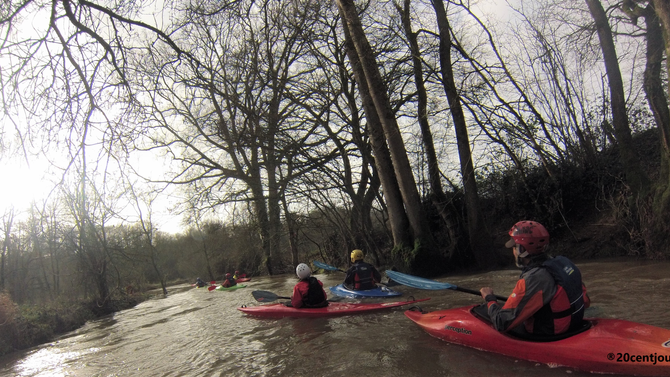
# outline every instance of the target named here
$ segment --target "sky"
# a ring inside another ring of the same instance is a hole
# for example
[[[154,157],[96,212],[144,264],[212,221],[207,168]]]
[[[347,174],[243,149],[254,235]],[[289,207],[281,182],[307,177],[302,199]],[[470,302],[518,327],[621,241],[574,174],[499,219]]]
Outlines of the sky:
[[[10,159],[3,158],[0,162],[0,177],[3,177],[4,184],[0,185],[0,208],[12,208],[19,209],[28,208],[33,200],[39,200],[47,196],[52,184],[44,184],[42,179],[44,175],[43,166],[36,162],[30,166],[22,159]]]
[[[26,218],[29,210],[33,203],[40,206],[53,190],[60,178],[59,173],[44,160],[31,157],[29,164],[24,157],[18,157],[0,156],[0,175],[5,183],[0,186],[0,216],[8,210],[13,208],[17,219]],[[153,210],[153,220],[158,229],[164,232],[175,234],[183,232],[182,215],[174,214],[169,211],[177,204],[178,196],[168,190],[156,200]],[[144,168],[159,172],[164,170],[164,162],[158,159],[143,158]],[[124,213],[131,221],[138,218],[129,207]]]

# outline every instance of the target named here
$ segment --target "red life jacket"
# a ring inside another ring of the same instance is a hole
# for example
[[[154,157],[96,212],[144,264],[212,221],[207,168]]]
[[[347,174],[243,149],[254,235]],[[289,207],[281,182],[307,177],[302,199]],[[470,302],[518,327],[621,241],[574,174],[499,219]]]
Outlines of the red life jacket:
[[[348,275],[353,275],[353,283],[352,288],[355,290],[366,290],[376,288],[375,279],[373,273],[373,266],[367,263],[363,262],[358,262],[351,267],[352,271]]]

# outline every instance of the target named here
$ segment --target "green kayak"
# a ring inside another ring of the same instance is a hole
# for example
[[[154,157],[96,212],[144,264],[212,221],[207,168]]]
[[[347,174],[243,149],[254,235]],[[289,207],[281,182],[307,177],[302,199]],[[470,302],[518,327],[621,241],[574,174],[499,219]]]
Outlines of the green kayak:
[[[247,286],[245,285],[241,285],[240,284],[230,287],[226,287],[220,286],[215,289],[215,290],[220,291],[230,291],[235,290],[240,288],[244,288]]]

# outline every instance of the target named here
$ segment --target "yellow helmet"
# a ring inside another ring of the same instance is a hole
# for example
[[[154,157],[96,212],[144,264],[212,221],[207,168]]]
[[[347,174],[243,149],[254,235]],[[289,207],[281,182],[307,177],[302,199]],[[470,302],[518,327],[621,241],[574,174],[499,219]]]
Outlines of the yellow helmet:
[[[354,263],[358,260],[362,260],[364,259],[364,255],[361,249],[356,249],[351,252],[351,259],[352,263]]]

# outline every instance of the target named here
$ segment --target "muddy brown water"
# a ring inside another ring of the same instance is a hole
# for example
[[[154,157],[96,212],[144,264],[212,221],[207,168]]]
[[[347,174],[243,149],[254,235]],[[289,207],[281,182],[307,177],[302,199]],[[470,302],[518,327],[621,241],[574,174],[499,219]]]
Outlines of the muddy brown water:
[[[210,291],[184,286],[171,287],[168,298],[145,301],[135,307],[89,323],[77,330],[63,335],[53,342],[8,355],[0,359],[0,376],[374,376],[594,376],[562,367],[554,368],[544,365],[450,344],[430,336],[402,314],[407,307],[362,315],[315,319],[259,319],[247,316],[235,309],[242,305],[256,305],[251,290],[268,290],[287,297],[296,281],[293,276],[255,277],[245,288],[228,292]],[[670,329],[670,263],[628,260],[608,260],[579,263],[592,300],[587,316],[625,319]],[[442,277],[437,280],[475,289],[488,285],[501,295],[510,294],[520,271],[511,269],[484,273]],[[427,291],[400,286],[403,297],[432,298],[419,306],[426,311],[445,309],[482,302],[477,296],[451,290]],[[317,275],[327,287],[338,284],[343,277],[341,273]]]

